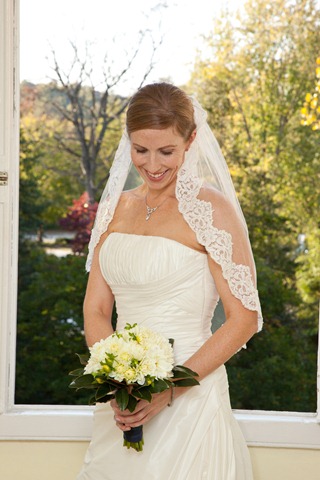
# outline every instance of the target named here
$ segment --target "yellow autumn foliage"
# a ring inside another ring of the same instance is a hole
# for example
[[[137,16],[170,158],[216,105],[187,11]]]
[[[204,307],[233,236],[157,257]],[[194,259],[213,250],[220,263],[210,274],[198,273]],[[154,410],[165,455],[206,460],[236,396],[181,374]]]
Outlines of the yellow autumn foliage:
[[[318,106],[318,92],[320,92],[320,81],[316,80],[315,85],[314,93],[308,92],[305,96],[305,101],[303,106],[300,111],[300,113],[302,118],[300,124],[304,126],[310,126],[314,130],[320,130],[320,106]],[[320,67],[316,67],[315,71],[316,75],[316,79],[319,79],[320,77]],[[320,56],[316,60],[316,64],[320,66]]]

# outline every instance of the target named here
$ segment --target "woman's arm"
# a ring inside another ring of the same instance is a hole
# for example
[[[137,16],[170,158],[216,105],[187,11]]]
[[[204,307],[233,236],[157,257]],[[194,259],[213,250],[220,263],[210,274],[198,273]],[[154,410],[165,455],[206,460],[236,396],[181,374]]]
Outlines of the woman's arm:
[[[241,301],[237,299],[231,294],[227,282],[223,277],[221,271],[221,267],[216,264],[210,258],[209,262],[211,271],[224,308],[226,318],[225,322],[203,345],[196,353],[185,362],[185,365],[198,373],[200,380],[229,360],[234,354],[240,350],[243,345],[257,332],[257,312],[248,310],[242,305]],[[181,389],[177,389],[178,396]]]
[[[105,236],[101,240],[95,249],[91,269],[88,280],[83,309],[84,313],[84,326],[86,342],[89,347],[98,341],[109,336],[113,333],[112,322],[112,314],[114,302],[114,297],[108,285],[102,275],[99,264],[99,252]]]
[[[223,305],[226,319],[224,324],[210,338],[185,364],[199,374],[200,380],[230,359],[258,330],[258,311],[246,308],[242,303],[231,291],[228,282],[224,277],[221,266],[216,263],[208,251],[208,264]],[[228,232],[231,236],[232,259],[235,264],[249,266],[253,284],[255,280],[255,271],[250,243],[242,224],[231,205],[222,194],[216,191],[208,191],[203,194],[204,200],[211,201],[214,210],[213,215],[213,225],[221,231]],[[221,244],[217,248],[222,249]],[[181,392],[177,389],[177,395]]]

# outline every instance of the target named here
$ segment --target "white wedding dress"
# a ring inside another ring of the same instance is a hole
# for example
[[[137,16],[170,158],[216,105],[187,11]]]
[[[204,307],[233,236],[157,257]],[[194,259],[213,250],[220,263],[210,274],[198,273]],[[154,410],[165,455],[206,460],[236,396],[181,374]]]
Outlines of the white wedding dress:
[[[109,404],[100,404],[95,408],[92,440],[87,451],[82,469],[76,480],[253,480],[249,453],[240,429],[231,411],[225,366],[221,367],[201,381],[201,386],[195,386],[175,400],[172,406],[163,410],[143,427],[144,437],[144,450],[140,452],[122,447],[123,434],[115,425],[112,409]],[[161,237],[111,233],[104,242],[100,251],[100,265],[102,273],[115,295],[118,315],[118,328],[122,329],[127,322],[141,324],[174,339],[175,362],[182,365],[211,335],[211,321],[218,299],[218,294],[208,266],[207,255],[172,240]]]

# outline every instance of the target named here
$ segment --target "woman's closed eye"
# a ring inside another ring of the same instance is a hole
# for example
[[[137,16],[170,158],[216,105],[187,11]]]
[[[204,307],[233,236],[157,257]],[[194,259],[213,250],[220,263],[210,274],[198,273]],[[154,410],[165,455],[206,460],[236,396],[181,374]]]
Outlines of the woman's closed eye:
[[[134,149],[136,150],[136,153],[138,153],[142,154],[147,152],[147,150],[145,149],[139,148]]]
[[[160,153],[165,156],[169,156],[173,154],[173,150],[160,150]],[[135,148],[136,153],[141,154],[143,154],[147,153],[148,150],[147,149],[139,148]]]
[[[166,156],[172,155],[173,151],[174,150],[167,151],[169,150],[164,150],[159,152],[162,152],[160,153]]]

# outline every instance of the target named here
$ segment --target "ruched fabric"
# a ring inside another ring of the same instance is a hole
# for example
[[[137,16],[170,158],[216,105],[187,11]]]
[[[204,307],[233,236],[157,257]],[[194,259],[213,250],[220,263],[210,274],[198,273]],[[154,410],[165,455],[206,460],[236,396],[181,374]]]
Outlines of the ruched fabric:
[[[95,408],[92,440],[87,451],[82,469],[76,480],[121,480],[127,478],[131,480],[253,480],[248,450],[240,429],[233,416],[229,399],[228,384],[225,367],[222,366],[201,381],[201,385],[192,388],[175,400],[172,406],[165,409],[144,426],[144,450],[139,453],[132,449],[128,450],[122,446],[122,433],[115,425],[112,408],[108,405],[100,404]],[[115,295],[118,315],[118,328],[123,328],[126,323],[138,323],[155,330],[174,340],[175,364],[181,364],[195,352],[211,335],[211,319],[219,297],[208,266],[207,256],[175,241],[161,237],[110,233],[100,250],[100,266],[103,275]]]

